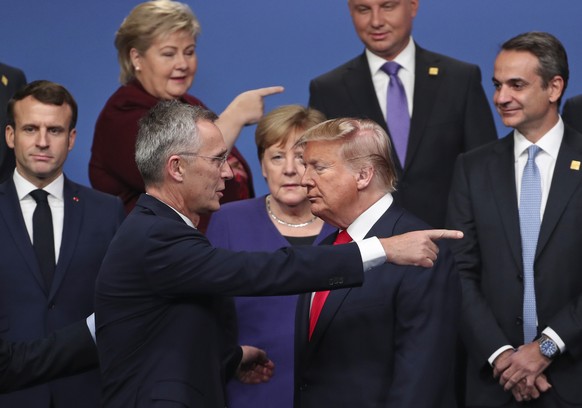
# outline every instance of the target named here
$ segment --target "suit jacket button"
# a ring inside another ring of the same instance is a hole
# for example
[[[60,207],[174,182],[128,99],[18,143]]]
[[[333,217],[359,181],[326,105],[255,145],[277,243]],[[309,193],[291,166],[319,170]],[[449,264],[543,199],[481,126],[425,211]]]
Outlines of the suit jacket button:
[[[300,391],[302,392],[306,391],[308,387],[307,384],[301,384],[299,388]]]
[[[50,310],[53,310],[55,308],[55,304],[54,303],[50,303],[48,306],[49,311]]]
[[[519,316],[516,319],[515,324],[519,326],[521,326],[523,323],[523,318]]]
[[[523,274],[518,274],[517,276],[519,281],[523,281]]]

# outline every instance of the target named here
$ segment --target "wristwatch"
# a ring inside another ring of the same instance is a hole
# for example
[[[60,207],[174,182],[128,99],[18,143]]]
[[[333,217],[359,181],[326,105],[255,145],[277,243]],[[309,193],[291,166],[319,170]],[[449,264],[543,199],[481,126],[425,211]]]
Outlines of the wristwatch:
[[[539,349],[542,355],[552,360],[557,357],[560,351],[556,343],[552,339],[545,335],[542,335],[538,340],[539,345]]]

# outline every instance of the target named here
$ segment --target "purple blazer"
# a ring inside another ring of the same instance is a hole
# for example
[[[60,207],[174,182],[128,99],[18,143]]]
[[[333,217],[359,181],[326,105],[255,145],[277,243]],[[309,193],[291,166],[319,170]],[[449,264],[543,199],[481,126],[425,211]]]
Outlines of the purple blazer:
[[[276,365],[275,374],[268,383],[257,385],[245,385],[236,380],[230,381],[227,387],[228,404],[229,408],[254,408],[258,406],[276,406],[282,408],[293,408],[293,396],[294,332],[297,295],[287,296],[257,297],[240,297],[235,299],[239,330],[239,344],[256,346],[265,350]],[[272,251],[291,244],[282,236],[270,220],[265,205],[265,196],[257,198],[228,203],[212,216],[206,235],[214,246],[239,251]],[[313,245],[317,245],[327,236],[337,229],[325,223]]]

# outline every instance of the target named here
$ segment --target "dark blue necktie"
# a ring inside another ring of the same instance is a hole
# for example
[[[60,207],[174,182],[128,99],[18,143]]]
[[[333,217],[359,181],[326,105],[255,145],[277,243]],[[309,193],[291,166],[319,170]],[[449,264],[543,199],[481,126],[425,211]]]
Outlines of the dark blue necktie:
[[[520,207],[519,209],[524,275],[523,328],[524,338],[524,343],[529,343],[537,336],[537,321],[536,300],[534,278],[534,262],[541,222],[540,214],[541,202],[541,180],[539,170],[535,162],[535,157],[541,149],[535,145],[531,145],[528,149],[528,159],[523,171],[520,196]]]
[[[401,67],[398,63],[391,61],[384,64],[381,68],[390,78],[387,93],[386,120],[395,150],[402,166],[404,169],[407,148],[410,125],[410,117],[408,109],[408,104],[405,91],[402,83],[397,74]]]
[[[47,290],[49,289],[52,283],[55,267],[55,251],[53,227],[51,210],[47,199],[48,193],[41,189],[37,189],[29,193],[35,200],[37,204],[33,216],[33,246],[35,250],[41,273],[44,279]]]

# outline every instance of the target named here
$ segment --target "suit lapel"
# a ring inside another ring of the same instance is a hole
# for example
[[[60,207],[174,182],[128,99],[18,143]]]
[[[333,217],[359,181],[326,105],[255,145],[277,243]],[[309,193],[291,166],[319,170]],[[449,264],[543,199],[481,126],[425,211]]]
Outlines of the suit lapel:
[[[571,197],[580,186],[582,179],[582,173],[578,170],[571,169],[571,163],[574,161],[582,162],[582,136],[566,126],[563,140],[561,144],[556,163],[543,219],[541,224],[536,253],[536,257],[538,257],[547,243],[561,216],[570,202]]]
[[[521,242],[521,238],[519,222],[519,215],[517,201],[517,195],[515,183],[514,148],[513,133],[511,133],[495,146],[495,153],[488,165],[489,181],[490,190],[495,199],[501,223],[506,234],[508,244],[518,268],[522,268]]]
[[[49,296],[49,300],[54,297],[65,276],[75,251],[80,232],[85,207],[81,197],[79,197],[78,186],[65,178],[63,195],[64,205],[64,218],[62,238],[60,247],[59,256]]]
[[[13,181],[10,179],[0,186],[0,216],[3,217],[6,224],[15,244],[22,255],[22,259],[35,278],[40,287],[46,292],[45,284],[39,268],[36,255],[25,224],[17,194]]]
[[[446,75],[446,68],[442,67],[440,63],[440,58],[432,56],[416,44],[415,71],[415,79],[413,101],[413,112],[411,120],[406,160],[407,168],[412,162],[424,135],[427,122],[434,105],[438,101],[437,94],[441,84],[443,75]],[[429,75],[429,69],[434,67],[438,69],[438,75]]]

